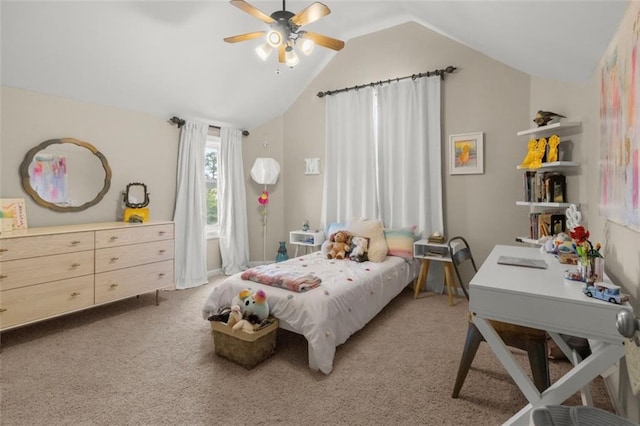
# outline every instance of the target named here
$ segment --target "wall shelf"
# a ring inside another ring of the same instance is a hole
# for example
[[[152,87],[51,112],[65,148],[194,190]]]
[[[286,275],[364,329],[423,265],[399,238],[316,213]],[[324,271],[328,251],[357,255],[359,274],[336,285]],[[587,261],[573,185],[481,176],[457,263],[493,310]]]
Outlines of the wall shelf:
[[[581,126],[581,122],[562,122],[562,121],[538,127],[517,132],[517,136],[534,135],[542,135],[549,134],[560,133],[566,130],[577,130],[576,128]]]

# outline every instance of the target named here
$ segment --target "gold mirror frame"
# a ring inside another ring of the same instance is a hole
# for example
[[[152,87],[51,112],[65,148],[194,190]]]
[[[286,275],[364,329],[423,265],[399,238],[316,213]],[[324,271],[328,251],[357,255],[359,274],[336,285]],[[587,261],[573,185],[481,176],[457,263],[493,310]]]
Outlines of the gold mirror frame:
[[[32,198],[38,205],[59,212],[77,212],[82,211],[98,203],[109,190],[111,182],[111,170],[106,158],[102,153],[89,143],[71,138],[63,138],[61,139],[50,139],[29,150],[20,166],[21,181],[23,188]],[[97,157],[101,162],[105,172],[104,184],[101,190],[94,199],[78,206],[61,206],[43,199],[30,185],[29,167],[38,152],[54,144],[64,144],[66,143],[74,144],[80,147],[87,149]]]

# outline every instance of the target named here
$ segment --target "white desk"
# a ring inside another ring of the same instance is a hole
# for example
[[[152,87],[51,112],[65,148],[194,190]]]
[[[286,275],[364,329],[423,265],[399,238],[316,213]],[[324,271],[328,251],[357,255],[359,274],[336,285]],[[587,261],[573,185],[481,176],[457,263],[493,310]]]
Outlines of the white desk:
[[[564,281],[563,271],[572,266],[560,264],[552,255],[542,253],[537,248],[496,245],[470,283],[470,310],[475,314],[473,320],[498,358],[530,403],[504,424],[527,425],[531,409],[548,404],[560,404],[624,356],[622,343],[624,339],[616,329],[616,313],[622,308],[632,309],[629,304],[619,305],[589,298],[582,293],[583,283]],[[565,375],[544,392],[540,393],[487,320],[491,319],[546,330],[563,349],[569,350],[557,333],[582,337],[597,341],[598,345],[592,345],[592,355],[578,363]],[[541,269],[497,264],[497,259],[503,255],[547,260],[548,269]]]

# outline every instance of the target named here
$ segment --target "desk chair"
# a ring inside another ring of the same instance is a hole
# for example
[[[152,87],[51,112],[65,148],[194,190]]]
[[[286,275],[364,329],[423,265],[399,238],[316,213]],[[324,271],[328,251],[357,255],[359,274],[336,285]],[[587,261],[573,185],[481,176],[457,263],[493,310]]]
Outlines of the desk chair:
[[[547,353],[547,340],[545,331],[522,326],[495,321],[490,321],[492,326],[508,347],[513,347],[524,350],[528,353],[534,384],[541,393],[550,386],[550,380]],[[462,273],[474,274],[478,271],[469,246],[463,237],[459,236],[450,239],[448,244],[453,266],[460,285],[468,301],[469,299],[468,280],[463,280]],[[454,387],[451,398],[458,398],[461,389],[480,344],[485,339],[469,317],[467,336]]]

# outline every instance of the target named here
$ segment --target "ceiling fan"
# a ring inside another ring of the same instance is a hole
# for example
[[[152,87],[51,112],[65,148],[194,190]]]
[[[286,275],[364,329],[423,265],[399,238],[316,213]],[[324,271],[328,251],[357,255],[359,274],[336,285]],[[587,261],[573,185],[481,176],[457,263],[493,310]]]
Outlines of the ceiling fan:
[[[270,16],[243,0],[231,0],[230,3],[235,6],[269,25],[270,30],[258,31],[224,38],[225,42],[232,43],[265,37],[265,43],[257,47],[256,51],[263,60],[267,59],[273,49],[278,49],[278,61],[292,67],[299,63],[299,58],[293,49],[294,45],[299,43],[298,47],[305,55],[309,55],[313,49],[314,44],[338,51],[345,47],[343,41],[317,33],[301,30],[302,26],[312,23],[331,13],[330,9],[322,3],[315,2],[296,14],[286,10],[285,0],[283,0],[282,10],[275,11]]]

